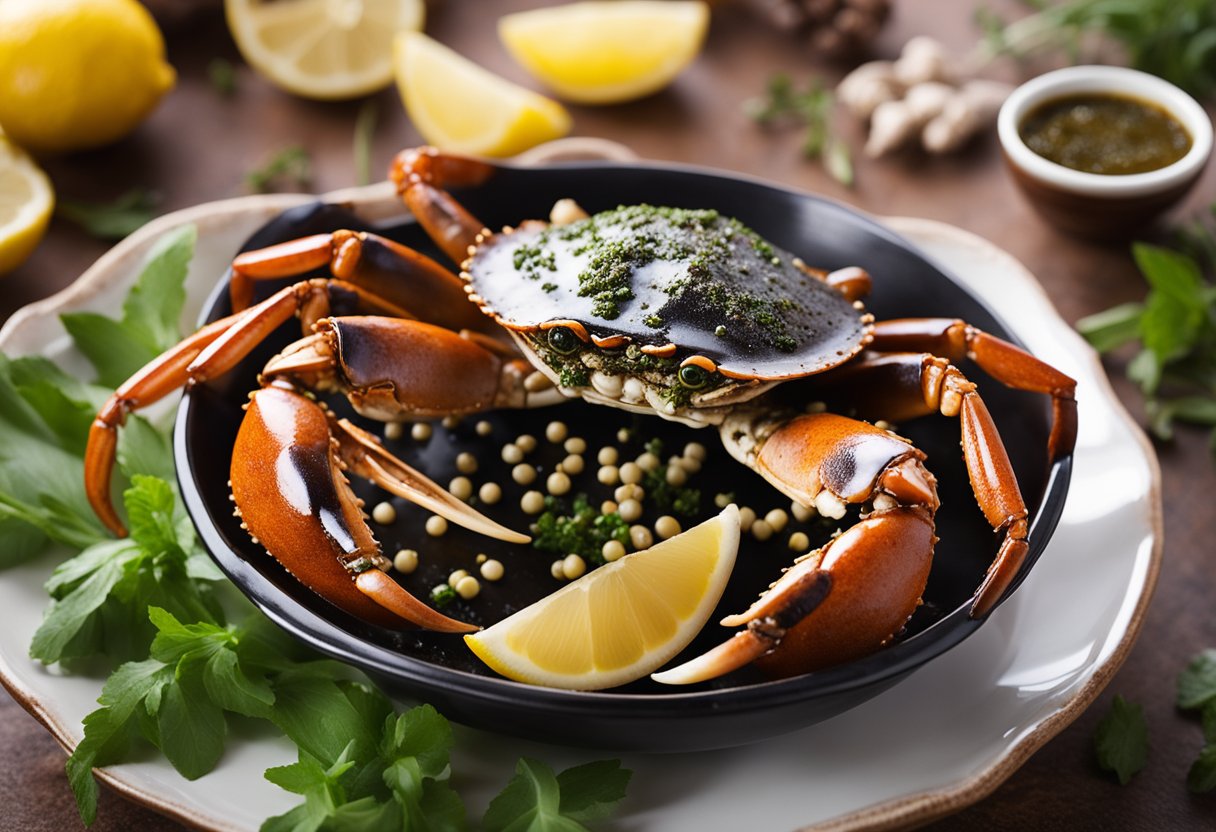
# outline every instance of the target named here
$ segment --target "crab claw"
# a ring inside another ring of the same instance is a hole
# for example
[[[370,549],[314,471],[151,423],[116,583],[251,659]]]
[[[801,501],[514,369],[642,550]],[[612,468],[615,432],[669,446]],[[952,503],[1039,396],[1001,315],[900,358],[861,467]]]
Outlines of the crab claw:
[[[769,675],[785,677],[840,663],[874,652],[900,630],[915,611],[928,576],[935,541],[931,516],[924,508],[898,507],[875,513],[795,564],[747,612],[722,619],[725,626],[747,625],[747,629],[713,650],[680,666],[651,676],[656,681],[668,684],[688,684],[714,678],[754,662]]]
[[[472,632],[476,627],[442,615],[405,591],[383,571],[388,565],[363,516],[361,506],[343,474],[330,429],[330,417],[315,402],[286,387],[270,386],[253,393],[235,443],[230,473],[232,494],[243,525],[293,576],[322,597],[354,616],[386,627],[400,627],[403,621],[423,628],[445,632]]]

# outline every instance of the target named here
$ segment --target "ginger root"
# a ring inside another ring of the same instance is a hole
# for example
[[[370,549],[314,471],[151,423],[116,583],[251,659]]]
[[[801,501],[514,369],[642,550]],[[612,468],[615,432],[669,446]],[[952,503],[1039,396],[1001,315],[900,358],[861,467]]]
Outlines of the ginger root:
[[[869,121],[869,135],[864,152],[871,157],[883,156],[919,139],[923,147],[930,153],[947,153],[958,149],[972,136],[993,122],[1001,105],[1013,88],[1000,82],[976,79],[958,83],[957,74],[941,44],[928,36],[909,39],[897,61],[876,61],[861,65],[841,81],[836,90],[837,99],[858,119]]]

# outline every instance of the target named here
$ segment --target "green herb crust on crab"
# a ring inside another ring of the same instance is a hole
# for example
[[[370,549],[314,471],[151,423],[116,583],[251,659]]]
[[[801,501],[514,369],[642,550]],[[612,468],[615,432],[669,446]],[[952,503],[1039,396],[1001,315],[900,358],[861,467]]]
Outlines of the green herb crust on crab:
[[[866,330],[866,314],[788,252],[773,245],[739,221],[714,211],[640,205],[618,207],[560,227],[533,222],[485,240],[467,266],[471,290],[505,327],[530,332],[556,320],[576,321],[598,342],[623,336],[613,347],[597,350],[602,372],[629,375],[678,373],[682,359],[690,355],[706,356],[720,371],[737,378],[779,379],[816,373],[841,363],[860,349]],[[541,357],[562,376],[563,387],[585,385],[589,361],[564,360],[560,351],[543,350]],[[641,348],[676,345],[668,355],[645,354]]]

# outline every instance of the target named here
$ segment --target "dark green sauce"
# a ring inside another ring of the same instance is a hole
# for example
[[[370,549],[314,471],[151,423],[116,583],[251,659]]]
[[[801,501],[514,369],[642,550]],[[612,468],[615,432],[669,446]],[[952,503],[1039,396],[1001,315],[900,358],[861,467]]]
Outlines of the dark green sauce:
[[[1181,159],[1191,148],[1192,140],[1185,128],[1174,116],[1155,104],[1123,95],[1090,93],[1062,97],[1045,102],[1026,115],[1019,128],[1019,135],[1031,150],[1050,161],[1078,171],[1108,175],[1128,175],[1161,169]]]

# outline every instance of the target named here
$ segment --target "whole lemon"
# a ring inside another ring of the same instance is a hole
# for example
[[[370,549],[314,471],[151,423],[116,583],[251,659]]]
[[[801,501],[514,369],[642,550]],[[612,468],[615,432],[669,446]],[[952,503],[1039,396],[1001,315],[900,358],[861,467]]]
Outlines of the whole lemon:
[[[132,131],[174,84],[175,72],[164,60],[164,39],[148,11],[135,0],[3,0],[0,4],[0,126],[14,142],[34,152],[63,152],[100,146],[114,141]]]

